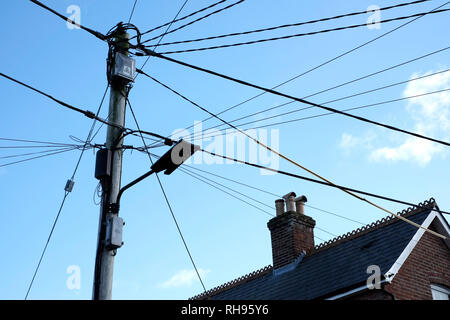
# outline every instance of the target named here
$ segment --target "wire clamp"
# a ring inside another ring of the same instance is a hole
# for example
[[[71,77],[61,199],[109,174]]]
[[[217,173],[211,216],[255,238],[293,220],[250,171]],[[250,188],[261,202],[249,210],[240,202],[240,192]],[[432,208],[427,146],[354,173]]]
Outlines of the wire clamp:
[[[91,112],[93,111],[86,110],[84,113],[86,117],[87,117],[91,119],[97,118],[96,117],[95,113]]]
[[[74,184],[75,183],[74,180],[70,179],[68,179],[65,186],[64,190],[69,193],[72,192]]]

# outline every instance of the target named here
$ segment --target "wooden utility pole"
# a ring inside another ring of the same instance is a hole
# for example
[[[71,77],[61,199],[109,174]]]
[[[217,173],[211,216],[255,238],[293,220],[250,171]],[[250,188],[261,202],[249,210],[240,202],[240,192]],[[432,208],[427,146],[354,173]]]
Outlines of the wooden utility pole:
[[[121,127],[125,125],[125,114],[127,99],[129,82],[113,74],[117,65],[117,60],[121,57],[128,57],[128,42],[123,40],[129,39],[129,35],[119,27],[117,33],[116,46],[110,48],[110,57],[108,63],[108,76],[111,88],[110,95],[109,113],[108,122],[118,126],[108,126],[105,148],[97,155],[96,173],[96,177],[100,179],[102,186],[102,200],[101,204],[97,250],[94,275],[93,296],[93,300],[110,300],[112,296],[113,268],[114,260],[117,250],[122,244],[121,239],[123,221],[118,215],[119,211],[119,207],[115,206],[121,183],[122,163],[123,152],[122,147],[123,143]]]

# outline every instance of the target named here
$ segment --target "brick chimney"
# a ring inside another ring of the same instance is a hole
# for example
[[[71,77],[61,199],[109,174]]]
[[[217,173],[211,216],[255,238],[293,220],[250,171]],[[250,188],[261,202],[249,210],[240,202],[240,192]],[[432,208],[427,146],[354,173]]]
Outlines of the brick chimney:
[[[315,224],[315,220],[304,214],[304,204],[307,200],[306,196],[296,197],[295,192],[290,192],[281,199],[275,200],[276,208],[276,212],[277,216],[268,222],[268,227],[271,233],[273,264],[275,270],[294,261],[303,251],[307,251],[314,248],[314,236],[313,231]],[[284,213],[284,206],[281,205],[283,201],[286,206],[286,210]]]

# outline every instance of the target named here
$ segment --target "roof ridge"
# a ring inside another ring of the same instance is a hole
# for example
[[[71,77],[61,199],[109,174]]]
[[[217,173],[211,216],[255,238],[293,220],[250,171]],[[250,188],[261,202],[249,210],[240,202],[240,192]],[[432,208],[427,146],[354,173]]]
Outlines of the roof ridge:
[[[213,288],[203,293],[197,295],[188,299],[189,300],[201,300],[207,298],[212,295],[214,295],[227,290],[231,288],[254,279],[270,272],[274,268],[270,265],[269,265],[262,268],[235,279]]]
[[[318,252],[336,245],[341,243],[347,240],[350,240],[377,229],[385,226],[399,220],[397,217],[390,215],[371,223],[356,229],[317,245],[309,252],[310,254]],[[417,205],[412,206],[397,213],[399,216],[406,217],[432,208],[436,203],[435,199],[432,197],[429,199],[421,202]]]

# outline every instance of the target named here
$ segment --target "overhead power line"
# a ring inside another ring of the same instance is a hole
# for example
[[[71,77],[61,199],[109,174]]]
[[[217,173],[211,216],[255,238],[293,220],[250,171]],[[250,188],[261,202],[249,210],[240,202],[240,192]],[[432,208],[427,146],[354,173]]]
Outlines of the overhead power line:
[[[427,13],[422,14],[414,19],[378,37],[358,47],[346,52],[342,56],[351,52],[357,49],[386,35],[410,23],[427,14],[432,13],[436,13],[438,9],[444,6],[450,2],[450,0],[442,5],[432,10]],[[37,4],[55,14],[61,18],[65,20],[67,20],[67,18],[62,15],[58,13],[54,10],[47,7],[38,1],[34,0],[29,0]],[[83,29],[97,36],[99,35],[94,33],[93,33],[91,29],[83,27]],[[339,56],[335,58],[326,62],[325,64],[330,62],[340,57],[341,56]],[[152,51],[149,51],[151,50],[141,48],[142,49],[147,53]],[[107,39],[106,38],[106,37],[102,35],[104,37],[98,37],[103,40]],[[92,112],[91,114],[84,114],[88,116],[92,116]],[[314,69],[310,69],[310,72],[311,71],[317,68],[312,68]],[[102,121],[102,119],[97,119],[98,121]],[[55,98],[48,96],[52,99],[54,99]],[[150,55],[154,55],[156,53],[152,52],[154,53]],[[289,80],[288,81],[294,80],[293,79],[293,78]],[[166,57],[165,57],[167,59],[171,59]],[[4,76],[6,75],[0,74]],[[321,66],[324,65],[323,63]],[[286,83],[285,81],[283,84]],[[12,80],[11,77],[10,80]]]
[[[316,92],[303,97],[301,98],[305,99],[346,86],[347,85],[366,79],[408,64],[425,58],[445,51],[450,49],[448,45],[447,47],[443,48],[409,60],[400,63],[365,75],[343,83]],[[243,117],[230,121],[232,123],[236,121],[244,119],[248,117],[254,116],[264,112],[270,111],[297,102],[294,100],[290,100],[290,101],[282,103],[272,107],[264,109],[258,112],[253,113]],[[223,122],[211,127],[206,130],[224,126]],[[232,107],[215,114],[219,115],[224,113],[233,108]],[[294,120],[291,122],[309,119],[309,117]],[[214,117],[210,116],[202,121],[204,122]],[[187,130],[193,127],[193,125],[189,125],[185,130]],[[176,134],[181,132],[181,130],[177,130],[172,134]],[[344,109],[343,111],[349,111],[354,109],[352,108],[348,109]],[[279,124],[283,124],[284,122],[278,122],[273,125]],[[357,109],[367,107],[366,105],[361,107],[357,107]],[[267,127],[273,124],[262,126]],[[327,115],[330,113],[322,114],[323,115]],[[308,107],[302,109],[310,109]],[[247,124],[242,124],[239,126],[246,125]],[[336,100],[347,98],[345,97]],[[257,129],[262,127],[256,127]]]
[[[294,178],[330,187],[346,189],[353,192],[387,201],[409,206],[413,207],[418,206],[413,203],[365,191],[340,185],[339,186],[331,184],[315,179],[292,173],[275,169],[257,164],[235,158],[222,155],[202,149],[200,151],[204,152],[213,156],[261,169],[288,176]],[[192,166],[183,163],[181,167],[190,169],[192,173],[192,169],[198,171],[247,187],[267,194],[277,198],[282,198],[282,196],[266,190],[226,177]],[[335,213],[309,205],[305,205],[316,210],[324,212],[364,225],[363,223]],[[434,209],[431,210],[438,211],[444,214],[450,214],[450,212]],[[138,151],[145,152],[145,151],[137,149]],[[152,153],[153,156],[158,157],[158,156]]]
[[[9,166],[15,164],[21,163],[37,159],[63,153],[76,150],[79,148],[77,147],[71,147],[73,148],[66,147],[68,148],[56,149],[60,151],[57,151],[53,150],[46,153],[42,155],[38,156],[31,157],[26,159],[19,160],[3,164],[0,164],[0,167],[4,167]]]
[[[246,184],[241,182],[218,175],[184,164],[182,164],[179,170],[195,179],[196,179],[237,199],[238,200],[259,210],[265,213],[271,217],[275,217],[275,215],[264,210],[220,188],[213,184],[216,184],[224,187],[227,189],[244,196],[244,197],[252,200],[272,209],[272,207],[262,202],[242,193],[231,188],[225,186],[212,179],[209,179],[199,174],[194,173],[194,172],[186,167],[204,172],[221,178],[227,180],[231,181],[237,184],[245,186],[259,191],[273,195],[279,198],[283,197],[272,193]],[[360,225],[366,225],[366,224],[356,220],[322,209],[310,205],[304,204],[309,208],[324,213],[338,217],[342,219],[356,223]],[[323,228],[319,228],[317,229],[334,237],[337,237],[337,235]],[[316,236],[314,237],[322,241],[326,241]],[[159,156],[152,154],[154,156],[158,158]],[[207,181],[203,180],[206,179]],[[211,183],[207,182],[210,181]]]
[[[232,197],[272,217],[276,216],[257,206],[252,204],[245,200],[217,186],[218,185],[222,186],[227,189],[239,194],[247,198],[262,204],[265,206],[272,208],[272,207],[257,200],[251,197],[233,189],[228,187],[224,186],[216,181],[207,178],[201,175],[195,173],[191,170],[185,167],[187,165],[181,164],[183,165],[177,169],[185,174],[190,176],[195,179],[200,181]],[[361,225],[366,225],[363,223],[334,213],[308,205],[304,205],[315,210],[345,219],[345,220],[355,222]],[[336,235],[322,228],[317,228],[324,232],[333,236],[337,236]],[[315,236],[318,240],[325,242],[325,240]],[[153,157],[159,158],[159,156],[152,154]],[[187,166],[193,169],[199,169],[189,166]],[[241,184],[241,183],[235,181],[236,183]],[[210,174],[210,172],[205,172]],[[228,178],[220,177],[226,179]]]
[[[128,22],[129,23],[130,23],[134,13],[136,5],[138,1],[139,0],[135,0],[133,5],[132,10],[129,17]]]
[[[155,79],[157,82],[171,91],[207,113],[213,116],[219,120],[227,124],[252,140],[260,146],[275,154],[281,158],[302,169],[322,180],[331,184],[335,184],[332,181],[307,168],[299,163],[282,154],[266,145],[255,138],[234,126],[228,123],[224,120],[211,112],[185,97],[176,91],[165,85]],[[441,238],[446,239],[446,237],[438,233],[428,229],[399,215],[392,212],[379,205],[368,200],[350,191],[344,189],[340,189],[344,192],[354,197],[398,218],[418,228],[425,230],[430,233]],[[193,66],[186,63],[182,62],[163,56],[159,54],[154,54],[158,57],[162,57],[171,61],[188,66],[194,67]],[[212,74],[219,75],[224,78],[235,81],[236,79],[213,72],[212,71],[197,67],[193,68],[198,68],[207,72],[212,72]],[[246,82],[240,80],[236,81],[245,84]],[[292,99],[293,98],[283,94],[281,94],[288,97]],[[331,108],[320,106],[324,108],[330,109]],[[255,86],[257,88],[261,88],[263,87]]]
[[[299,164],[277,152],[273,150],[259,142],[259,141],[256,140],[254,141],[261,145],[268,149],[268,150],[276,153],[281,157],[292,163],[317,176],[318,176],[318,175],[311,171],[303,167]],[[98,118],[98,116],[92,116],[93,113],[89,111],[84,111],[80,109],[76,110],[76,109],[71,108],[72,110],[84,113],[84,115],[85,115],[91,118],[100,121],[104,120],[103,121],[102,123],[106,123],[105,120]],[[387,212],[396,216],[395,214],[370,202],[365,199],[359,198],[361,197],[355,196],[361,200],[365,201]],[[142,131],[140,130],[133,112],[132,112],[139,130],[139,132],[144,143],[145,149],[146,150],[148,150],[148,148],[145,144]],[[203,108],[202,110],[206,111],[207,112],[211,115],[226,123],[225,121],[219,118],[215,115],[210,113],[210,112]],[[397,217],[409,223],[414,224],[410,221],[406,219],[402,219],[401,215]],[[161,185],[164,195],[169,206],[170,209],[170,203],[169,203],[165,194],[164,190]],[[276,93],[272,92],[272,93],[286,96],[286,97],[290,97],[289,96],[282,94],[278,92]],[[322,179],[328,182],[329,183],[334,185],[334,184],[324,178],[323,178],[319,176]],[[97,34],[96,36],[101,39],[101,38],[101,36],[106,37],[101,34]],[[47,96],[57,102],[59,101],[57,100],[56,100],[52,97],[47,95]],[[30,0],[35,3],[39,3],[41,2]],[[66,20],[67,20],[64,16],[60,15],[60,17],[65,19]],[[64,106],[69,108],[72,106],[68,105],[66,105]],[[428,232],[433,232],[427,229],[424,229]],[[172,211],[171,209],[172,216],[175,218]],[[150,154],[148,152],[149,156],[150,160],[151,160]],[[419,226],[415,224],[416,226],[423,228],[422,226]],[[165,34],[164,33],[161,37],[162,40],[162,38]],[[440,235],[438,234],[434,232],[436,235]],[[54,12],[52,13],[59,14],[55,12]],[[177,30],[173,30],[172,32],[176,31]],[[90,133],[91,134],[92,132],[92,128]],[[101,40],[105,40],[105,38],[104,38]],[[338,113],[336,110],[334,112]],[[256,87],[259,88],[263,88],[261,87]],[[61,101],[58,102],[61,104]],[[71,22],[75,24],[73,21]],[[90,30],[91,32],[92,34],[92,30]],[[46,8],[45,6],[42,7]],[[351,194],[354,196],[356,195]],[[85,30],[87,29],[85,28],[84,28]],[[94,35],[96,34],[94,33],[93,33]],[[231,77],[230,80],[232,80]],[[442,234],[441,237],[443,237]],[[436,13],[438,12],[433,12]],[[236,80],[238,79],[233,79]],[[125,128],[120,128],[123,129]],[[86,148],[86,143],[85,146]]]
[[[250,206],[266,214],[267,215],[272,216],[274,215],[265,210],[229,192],[217,186],[222,184],[215,182],[218,185],[216,185],[215,185],[207,181],[207,180],[212,181],[211,179],[207,179],[201,175],[195,174],[191,171],[183,167],[179,167],[178,170],[214,188]],[[242,195],[243,194],[239,192],[234,190],[233,191]],[[243,195],[247,198],[251,198],[251,197]],[[227,187],[226,187],[228,189],[232,189]],[[201,178],[199,177],[203,177],[203,179]]]
[[[33,152],[18,154],[2,156],[0,156],[0,159],[6,159],[22,157],[32,155],[47,153],[55,152],[64,150],[68,150],[72,149],[69,147],[66,147],[62,148],[57,148],[50,150],[46,150]],[[79,146],[78,146],[71,147],[78,150]]]
[[[442,5],[426,13],[422,14],[414,19],[378,37],[369,41],[358,47],[346,52],[346,53],[326,62],[325,64],[331,62],[331,61],[336,59],[355,50],[388,34],[416,20],[425,15],[430,13],[434,13],[438,12],[437,8],[438,9],[444,6],[449,3],[450,3],[450,0]],[[39,1],[33,0],[29,0],[45,8],[51,12],[57,15],[61,18],[65,20],[67,20],[67,18],[53,10],[45,6],[41,3]],[[150,56],[154,55],[153,56],[157,55],[156,53],[148,49],[145,49],[142,45],[140,48]],[[160,58],[163,58],[175,62],[176,60],[166,57],[162,56],[158,54]],[[82,28],[88,31],[93,31],[88,28]],[[92,116],[92,113],[88,114],[84,114],[88,116]],[[98,121],[102,121],[104,122],[105,121],[101,119],[97,119]],[[317,68],[312,68],[314,69],[310,69],[310,72],[311,71]],[[104,35],[102,40],[106,39]],[[294,78],[291,79],[287,81],[290,81],[294,79]],[[48,96],[52,99],[54,99],[55,98]],[[356,116],[348,115],[357,118]],[[270,92],[267,90],[265,90],[265,92]],[[0,75],[4,76],[6,75],[1,74]],[[78,110],[79,111],[83,112],[84,111]],[[321,66],[324,65],[323,63]],[[286,83],[285,81],[283,84]],[[179,60],[178,63],[180,63]],[[11,77],[10,80],[12,80]]]
[[[175,225],[182,241],[184,245],[186,251],[193,266],[199,280],[204,290],[205,294],[207,294],[207,291],[203,281],[186,242],[173,210],[167,195],[157,172],[155,172],[156,177],[161,190]],[[139,124],[128,97],[126,99],[139,133],[142,141],[144,145],[146,152],[152,166],[154,165],[154,162],[143,137],[143,131],[141,131]]]
[[[21,85],[42,95],[43,95],[52,100],[65,107],[83,114],[84,115],[90,117],[92,117],[93,113],[89,111],[82,110],[76,107],[70,105],[62,101],[57,99],[46,93],[22,82],[16,79],[2,73],[0,73],[0,77],[1,76],[16,83]]]
[[[160,180],[158,173],[155,173],[159,185],[175,225],[182,241],[198,278],[203,288],[206,295],[207,295],[207,291],[199,272],[188,247],[183,235],[180,227],[174,213],[171,205],[161,181]],[[130,134],[136,135],[136,131],[139,135],[144,145],[145,150],[152,165],[153,165],[153,161],[151,156],[149,152],[143,136],[144,132],[140,130],[139,124],[128,97],[126,97],[126,102],[127,102],[138,130],[137,130]],[[185,0],[183,4],[178,11],[171,23],[169,23],[164,33],[160,38],[157,44],[152,48],[155,50],[164,37],[168,32],[170,28],[175,21],[182,10],[189,0]],[[149,60],[151,56],[148,56],[141,68],[143,69]],[[138,75],[138,73],[135,77],[135,80]],[[146,131],[145,134],[149,134]]]
[[[45,253],[49,243],[50,243],[51,237],[54,231],[57,222],[63,207],[66,199],[69,193],[68,191],[65,191],[64,196],[58,211],[54,222],[51,229],[42,253],[39,260],[34,272],[33,276],[27,290],[27,292],[25,296],[25,300],[27,300],[29,294],[32,286],[34,282],[35,278],[40,266]]]
[[[445,89],[439,90],[422,94],[395,99],[375,103],[344,109],[341,111],[351,111],[358,110],[371,107],[383,105],[396,102],[430,95],[437,94],[450,91],[450,87]],[[264,128],[272,126],[290,123],[321,117],[336,114],[333,112],[328,112],[305,117],[287,120],[268,124],[250,128],[246,128],[246,130]],[[254,122],[250,122],[246,124],[253,123]]]
[[[397,64],[365,75],[339,84],[313,93],[308,95],[304,97],[306,99],[336,89],[352,84],[359,81],[364,80],[369,78],[383,73],[406,65],[431,56],[436,54],[441,53],[450,49],[450,45],[441,49],[436,50],[426,54]]]
[[[200,174],[196,173],[194,174],[206,180],[214,183],[224,188],[234,192],[240,195],[252,200],[253,201],[270,209],[273,209],[273,207],[263,202],[244,194],[240,192],[222,184],[218,182],[204,176]],[[271,216],[275,216],[273,214],[264,210],[265,213]],[[189,169],[184,168],[185,170],[190,171]]]
[[[76,145],[60,145],[62,146],[54,145],[22,145],[20,146],[0,146],[0,149],[26,149],[49,148],[54,148],[53,150],[57,149],[58,148],[69,147],[73,147],[77,148],[80,146]]]
[[[91,111],[87,110],[83,110],[79,108],[73,106],[58,99],[57,99],[50,95],[44,92],[24,83],[18,80],[6,75],[2,73],[0,73],[0,77],[1,76],[14,82],[21,85],[42,95],[67,108],[82,114],[87,117],[91,119],[94,119],[98,121],[107,125],[115,127],[119,129],[124,130],[124,128],[115,124],[108,122],[105,120],[99,117],[94,113]]]
[[[191,166],[184,164],[182,164],[179,170],[202,182],[215,188],[235,198],[240,201],[257,209],[268,215],[273,217],[274,215],[240,198],[235,196],[224,190],[216,186],[211,184],[214,183],[225,188],[241,195],[248,199],[250,199],[271,209],[273,209],[272,206],[266,204],[260,201],[238,191],[219,183],[213,179],[209,179],[202,175],[193,172],[193,170],[199,171],[240,185],[265,193],[278,198],[282,198],[282,196],[273,193],[238,181],[219,175]],[[366,225],[363,223],[338,214],[309,205],[306,206],[318,211],[335,216],[353,222],[357,223],[361,225]],[[157,155],[153,154],[151,155],[157,158],[161,158]],[[211,183],[208,183],[209,180]]]
[[[0,149],[23,149],[34,148],[32,149],[39,148],[52,148],[71,147],[75,147],[78,145],[23,145],[17,146],[13,145],[15,146],[0,146]]]
[[[173,23],[174,23],[181,12],[189,0],[185,0],[175,16],[172,21],[173,22],[168,23],[168,25],[164,33],[160,38],[158,42],[153,48],[153,50],[156,50],[159,44],[167,33],[171,27]],[[141,67],[142,71],[144,67],[145,67],[149,60],[151,56],[148,56],[142,65]],[[135,80],[139,74],[136,74],[135,78],[133,79]]]
[[[188,49],[161,52],[161,54],[170,55],[168,54],[182,53],[202,51],[209,50],[225,48],[247,45],[266,42],[271,41],[283,40],[298,37],[308,36],[325,33],[344,30],[357,28],[362,27],[367,27],[367,22],[362,24],[358,24],[335,28],[327,29],[311,32],[294,34],[290,35],[269,38],[250,41],[219,45],[207,47]],[[378,23],[380,24],[403,20],[430,14],[435,14],[450,11],[450,9],[443,9],[430,12],[424,12],[412,15],[393,18],[379,21]]]
[[[192,16],[207,10],[216,6],[224,2],[229,1],[227,0],[221,0],[201,9],[191,13],[187,15],[177,19],[172,20],[172,21],[161,25],[141,33],[141,36],[149,33],[155,31],[164,27],[172,24],[186,19]],[[129,40],[136,38],[138,36],[134,36]]]
[[[189,43],[203,41],[208,40],[219,39],[236,36],[246,35],[250,34],[263,32],[268,31],[272,31],[280,29],[294,27],[322,22],[343,18],[353,16],[367,14],[367,9],[362,11],[354,12],[330,17],[312,20],[295,23],[287,24],[271,27],[253,30],[241,32],[231,33],[188,40],[177,41],[171,42],[161,43],[160,46],[164,46],[171,45]],[[384,7],[377,10],[383,11],[406,6],[413,5],[421,3],[431,1],[429,0],[420,0]]]
[[[382,34],[346,51],[323,62],[315,66],[310,68],[305,71],[290,78],[282,82],[275,86],[271,87],[271,89],[275,89],[280,87],[297,79],[304,76],[329,64],[354,52],[389,35],[424,17],[425,15],[414,18]],[[263,91],[255,95],[229,107],[217,113],[217,115],[220,115],[243,105],[267,93]],[[437,10],[447,5],[450,1],[448,1],[443,4],[431,10],[430,12]],[[215,117],[209,116],[202,120],[203,123]],[[191,125],[186,128],[189,129],[193,127],[193,125]]]
[[[292,173],[286,171],[280,170],[275,169],[235,158],[219,154],[202,149],[201,151],[211,155],[217,157],[257,168],[269,171],[294,178],[306,181],[340,189],[345,189],[357,193],[368,196],[387,201],[410,206],[417,206],[414,203],[396,199],[391,197],[381,195],[357,189],[345,186],[331,184],[323,181]],[[243,185],[279,198],[282,197],[278,195],[244,183],[240,183],[235,180],[228,178],[215,174],[209,172],[189,165],[183,164],[183,166],[216,176],[217,177]],[[440,210],[443,214],[448,212]],[[146,151],[138,150],[144,152]]]
[[[41,144],[45,144],[59,146],[75,146],[72,144],[62,143],[43,141],[30,140],[20,139],[4,138],[0,138],[0,140],[6,141],[23,142]]]
[[[185,66],[217,76],[237,83],[261,90],[263,90],[273,94],[287,98],[315,107],[322,109],[361,121],[382,127],[395,131],[403,133],[434,142],[448,146],[450,146],[448,142],[436,139],[402,129],[389,125],[375,121],[359,116],[347,113],[343,111],[328,107],[302,99],[285,94],[277,91],[234,78],[206,69],[199,67],[164,56],[156,53],[153,54],[157,57]],[[165,87],[185,100],[211,115],[214,114],[179,93],[141,70],[136,70],[140,73],[142,73],[154,81]],[[218,117],[216,118],[234,129],[240,131],[238,128],[226,121]]]
[[[201,169],[194,166],[191,166],[184,163],[182,166],[191,169],[205,173],[231,182],[253,189],[277,198],[281,198],[283,197],[279,195],[274,193],[245,183],[226,177],[204,170]]]
[[[93,138],[93,136],[92,136],[96,123],[98,117],[102,107],[107,94],[109,87],[109,83],[106,87],[100,103],[94,118],[94,120],[91,126],[90,130],[83,146],[83,148],[81,152],[72,175],[71,179],[73,180],[77,171],[85,151],[88,144],[90,144]]]
[[[324,243],[328,240],[324,240],[324,239],[319,237],[315,235],[314,234],[314,238],[315,238],[322,242],[323,243]]]
[[[427,93],[395,99],[354,107],[341,110],[344,111],[351,111],[387,104],[410,99],[417,98],[429,95],[441,93],[445,92],[450,91],[450,88],[445,89]],[[336,113],[330,112],[323,113],[309,116],[276,122],[249,128],[243,128],[243,130],[251,130],[265,128],[273,126],[291,123],[317,118],[325,116],[333,115]],[[224,130],[230,130],[226,128],[216,129],[222,131],[222,132],[203,136],[200,135],[193,137],[192,141],[196,141],[200,139],[204,139],[211,138],[222,135]],[[242,126],[258,122],[257,120],[244,123],[239,125],[242,130]],[[306,107],[298,110],[306,110],[312,107]]]
[[[211,16],[219,13],[223,11],[231,8],[245,1],[246,0],[240,0],[227,6],[212,12],[196,19],[172,30],[165,33],[151,38],[140,43],[142,44],[146,43],[150,41],[155,40],[167,34],[169,34],[177,31],[186,27],[202,20]]]
[[[336,188],[349,190],[349,191],[376,198],[383,200],[401,204],[411,206],[415,206],[416,204],[409,202],[373,193],[352,188],[346,186],[329,184],[329,183],[319,180],[296,174],[280,170],[278,170],[268,167],[246,161],[222,155],[202,149],[200,150],[211,155],[217,157],[261,169],[303,180],[310,182],[332,187]],[[197,170],[217,176],[227,180],[237,182],[234,180],[217,175],[201,169],[183,164],[183,166],[188,166],[189,168]],[[257,188],[251,186],[247,184],[242,184],[248,187],[264,192],[276,197],[280,197],[279,195]],[[446,214],[450,214],[449,212],[443,211],[439,211]],[[142,152],[146,152],[136,148],[134,148]]]
[[[260,208],[250,203],[245,200],[238,197],[203,179],[199,177],[199,175],[194,173],[190,170],[186,169],[183,165],[177,169],[195,179],[200,181],[220,191],[225,193],[234,198],[267,214],[272,217],[276,216]],[[349,221],[355,222],[361,225],[365,225],[364,223],[339,215],[332,213],[328,211],[316,208],[312,206],[305,205],[317,211],[337,216]],[[335,237],[335,234],[322,228],[318,228],[319,230]],[[323,242],[326,242],[322,238],[315,236],[314,237]],[[218,183],[216,181],[210,180],[214,183]],[[239,192],[234,190],[234,192],[240,193]],[[244,197],[249,198],[249,195]]]
[[[322,185],[339,189],[344,189],[353,192],[372,197],[383,200],[397,203],[410,206],[418,206],[413,203],[400,200],[394,198],[352,188],[345,186],[328,183],[328,182],[315,179],[285,171],[275,169],[235,158],[223,155],[203,149],[199,150],[203,152],[212,155],[212,156],[239,163],[256,168],[265,170],[273,172],[279,174],[302,180]],[[441,213],[450,214],[450,212],[440,210]],[[435,208],[433,211],[437,211]]]
[[[320,104],[325,105],[355,97],[366,94],[393,87],[399,85],[441,74],[450,71],[450,68],[445,70],[407,80],[376,88],[334,99],[323,102]],[[435,94],[445,92],[450,89],[444,89],[431,92],[389,100],[376,103],[368,104],[362,106],[344,109],[340,111],[348,111],[371,107],[414,98]],[[274,118],[291,114],[313,108],[312,106],[309,106],[281,113],[279,113],[266,117],[244,123],[238,124],[240,127]],[[288,102],[283,104],[278,105],[231,120],[230,123],[234,123],[263,113],[277,109],[293,102]],[[218,124],[203,130],[204,131],[215,129],[225,125],[223,124]],[[200,132],[198,136],[192,136],[196,139],[204,134]],[[328,115],[334,113],[325,113]]]
[[[90,118],[100,122],[103,124],[119,129],[125,134],[131,134],[137,136],[136,132],[140,132],[138,131],[128,128],[123,127],[119,125],[109,122],[101,118],[96,114],[91,111],[87,110],[85,111],[79,108],[72,106],[71,105],[53,97],[48,94],[17,80],[2,73],[0,75],[27,88],[47,97],[61,105],[72,110],[80,113]],[[163,138],[163,136],[153,133],[146,131],[144,132],[148,135],[154,136],[159,139]],[[156,141],[161,141],[159,140],[153,139]],[[106,96],[106,90],[105,93]]]
[[[48,246],[52,237],[53,233],[58,221],[66,200],[68,196],[71,191],[66,188],[65,189],[64,195],[62,200],[57,214],[55,218],[50,232],[45,245],[42,252],[39,260],[34,272],[28,288],[27,292],[25,296],[25,300],[27,299],[35,279]],[[92,140],[92,134],[97,120],[94,119],[82,149],[70,179],[73,182],[78,169],[80,163],[85,151]],[[96,113],[95,116],[98,117],[105,99],[109,86],[107,85]]]
[[[335,216],[349,221],[354,222],[361,225],[366,225],[366,224],[361,222],[347,217],[342,215],[337,214],[333,212],[329,212],[331,211],[321,209],[307,204],[305,204],[305,206],[311,208],[320,212],[321,212]]]
[[[106,40],[107,38],[106,36],[99,32],[91,29],[87,27],[83,26],[72,20],[52,9],[45,5],[39,1],[35,0],[29,0],[33,3],[41,7],[54,14],[65,21],[74,25],[77,27],[82,29],[88,32],[101,40]]]
[[[282,196],[266,190],[236,180],[231,178],[222,176],[218,174],[203,170],[194,166],[191,166],[183,163],[181,167],[185,168],[189,168],[191,173],[193,172],[192,169],[198,171],[220,178],[224,180],[229,181],[242,186],[264,193],[276,198],[282,198]],[[343,219],[357,223],[362,225],[366,225],[363,223],[338,214],[322,209],[309,205],[304,205],[315,210],[332,215],[339,217]]]

